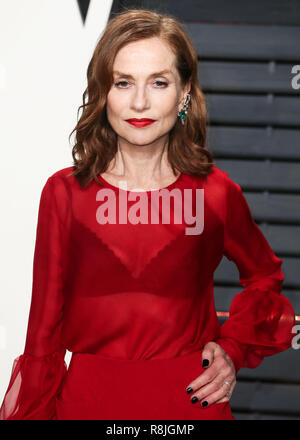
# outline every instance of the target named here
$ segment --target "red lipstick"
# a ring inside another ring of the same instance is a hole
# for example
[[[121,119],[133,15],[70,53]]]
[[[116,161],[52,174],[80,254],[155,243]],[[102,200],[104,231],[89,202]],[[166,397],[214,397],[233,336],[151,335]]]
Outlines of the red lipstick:
[[[155,122],[155,120],[147,118],[135,119],[137,118],[130,118],[132,119],[128,119],[125,121],[131,124],[137,127],[143,127],[151,124]]]

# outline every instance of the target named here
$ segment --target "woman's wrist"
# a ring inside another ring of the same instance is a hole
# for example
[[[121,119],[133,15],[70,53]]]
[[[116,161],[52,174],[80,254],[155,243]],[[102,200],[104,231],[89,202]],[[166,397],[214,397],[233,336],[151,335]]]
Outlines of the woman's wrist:
[[[229,356],[231,359],[234,365],[237,374],[238,372],[242,367],[244,363],[245,358],[246,358],[249,346],[234,339],[235,338],[225,337],[219,337],[214,341],[222,347]]]

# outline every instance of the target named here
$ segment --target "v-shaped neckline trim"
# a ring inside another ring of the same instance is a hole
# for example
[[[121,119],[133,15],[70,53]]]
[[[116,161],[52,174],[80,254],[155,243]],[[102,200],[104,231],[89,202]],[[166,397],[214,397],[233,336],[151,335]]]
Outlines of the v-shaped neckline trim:
[[[157,259],[159,255],[165,251],[178,240],[185,236],[185,230],[184,228],[177,234],[166,244],[161,248],[149,259],[147,263],[142,269],[139,274],[135,276],[130,269],[119,256],[115,253],[114,249],[110,247],[108,243],[107,243],[93,230],[82,222],[77,220],[76,222],[78,226],[78,224],[87,231],[91,234],[93,234],[97,239],[107,250],[123,269],[125,269],[129,277],[137,282],[141,281],[145,277],[147,272],[152,265]]]

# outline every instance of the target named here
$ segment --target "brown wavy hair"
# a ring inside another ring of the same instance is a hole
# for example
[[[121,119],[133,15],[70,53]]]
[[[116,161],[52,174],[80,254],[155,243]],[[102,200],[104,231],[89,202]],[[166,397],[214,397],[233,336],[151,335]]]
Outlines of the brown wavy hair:
[[[114,60],[119,50],[128,43],[151,37],[160,37],[167,43],[176,56],[176,66],[181,79],[181,86],[185,86],[191,80],[191,99],[185,124],[181,124],[179,117],[169,133],[168,160],[174,173],[178,172],[199,176],[206,176],[214,164],[212,153],[206,149],[206,132],[207,112],[204,96],[198,81],[198,57],[191,41],[180,22],[171,15],[145,9],[126,9],[110,19],[103,33],[96,46],[87,70],[87,87],[83,94],[83,104],[78,108],[77,117],[81,107],[83,111],[80,118],[69,136],[69,141],[72,134],[76,131],[75,144],[72,149],[73,165],[73,170],[70,175],[74,175],[78,180],[82,188],[87,186],[93,179],[102,187],[102,182],[98,179],[98,175],[106,171],[110,162],[114,157],[117,151],[117,134],[110,125],[106,113],[106,101],[107,95],[113,83],[113,66]]]

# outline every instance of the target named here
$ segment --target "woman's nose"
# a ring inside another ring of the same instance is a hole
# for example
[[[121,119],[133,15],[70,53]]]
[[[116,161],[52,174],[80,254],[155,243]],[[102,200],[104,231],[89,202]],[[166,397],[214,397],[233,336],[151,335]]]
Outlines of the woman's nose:
[[[131,107],[139,111],[149,107],[149,98],[145,89],[146,88],[138,88],[135,92],[132,98],[131,105]]]

